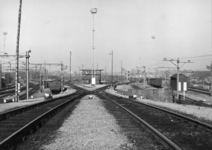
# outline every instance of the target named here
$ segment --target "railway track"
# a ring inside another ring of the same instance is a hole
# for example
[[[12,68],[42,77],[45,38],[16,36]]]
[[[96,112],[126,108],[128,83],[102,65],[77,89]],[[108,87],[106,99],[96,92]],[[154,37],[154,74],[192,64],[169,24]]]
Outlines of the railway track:
[[[10,89],[12,90],[1,93],[0,98],[0,103],[2,101],[3,103],[3,99],[6,97],[10,97],[12,99],[14,95],[14,91],[15,93],[14,89]],[[29,96],[30,96],[35,93],[35,92],[39,90],[39,85],[37,85],[31,84],[30,86],[31,90],[29,90]],[[20,95],[20,100],[26,99],[26,93],[24,93]],[[23,87],[21,90],[22,93],[25,89],[26,91],[26,87]]]
[[[212,107],[212,104],[208,104],[203,101],[199,101],[192,99],[188,97],[185,97],[185,100],[183,100],[183,95],[180,99],[182,100],[177,100],[176,102],[181,104],[192,105],[206,107]]]
[[[29,92],[29,97],[40,89],[40,85],[38,84],[39,85],[35,85],[30,88],[32,88]],[[20,100],[26,99],[26,93],[20,96]]]
[[[212,125],[207,124],[191,118],[171,112],[157,107],[150,106],[145,104],[122,98],[110,95],[102,92],[101,95],[97,95],[101,98],[110,100],[117,106],[122,108],[136,120],[142,127],[146,128],[149,133],[159,142],[167,149],[171,149],[200,150],[205,149],[203,150],[212,149]]]
[[[15,149],[17,145],[21,142],[26,140],[27,136],[33,133],[58,112],[60,111],[66,106],[85,95],[85,94],[82,90],[73,94],[66,96],[62,98],[58,98],[53,100],[46,101],[42,103],[36,104],[31,106],[27,106],[22,108],[10,111],[0,115],[1,120],[0,123],[0,148],[1,150],[8,149]]]
[[[14,89],[15,88],[14,84],[9,86],[8,86],[4,88],[1,88],[0,91],[1,92],[11,89]]]
[[[209,95],[210,94],[208,90],[202,90],[194,88],[188,88],[188,91],[192,91],[200,93]]]

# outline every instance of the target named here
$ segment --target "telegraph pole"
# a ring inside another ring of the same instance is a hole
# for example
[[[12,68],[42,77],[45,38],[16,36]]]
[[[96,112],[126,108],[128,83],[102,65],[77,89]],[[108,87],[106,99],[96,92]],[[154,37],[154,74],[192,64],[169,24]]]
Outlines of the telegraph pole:
[[[121,83],[122,81],[122,59],[121,61]]]
[[[169,61],[177,67],[177,99],[179,99],[179,71],[182,66],[186,63],[192,63],[190,60],[183,62],[179,60],[179,58],[176,59],[178,60],[171,59],[169,60],[165,58],[164,59],[163,61]],[[182,64],[180,67],[179,64],[182,63]],[[174,63],[175,62],[177,63]]]
[[[106,73],[107,67],[105,65],[105,82],[107,78],[106,77]]]
[[[63,63],[61,61],[61,92],[63,88],[63,72],[64,66],[63,68]]]
[[[0,90],[2,88],[2,84],[1,80],[2,76],[2,64],[0,62]]]
[[[70,83],[71,81],[71,51],[70,53]]]
[[[27,101],[29,98],[29,57],[30,59],[29,53],[32,51],[30,50],[26,52],[26,95]]]
[[[211,76],[212,76],[212,62],[211,60],[211,65],[210,66],[206,66],[206,68],[210,70]],[[212,95],[212,77],[211,79],[211,86],[209,91],[211,97]]]
[[[3,32],[4,38],[4,51],[3,51],[5,55],[6,40],[6,38],[7,32]],[[3,65],[4,67],[3,63],[4,65],[4,60],[3,58],[2,68],[4,68]],[[2,75],[5,76],[5,75],[6,74]],[[2,71],[2,73],[3,73],[3,72]]]
[[[111,81],[113,84],[113,51],[110,53],[111,57]]]
[[[147,67],[143,66],[144,70],[144,80],[143,78],[144,82],[143,80],[144,86],[145,88],[146,82],[146,68]]]
[[[20,89],[19,76],[19,46],[20,34],[21,18],[21,14],[22,0],[20,0],[19,8],[18,21],[17,37],[16,50],[16,69],[15,84],[15,98],[18,103],[19,99],[19,89],[20,91],[19,87]]]

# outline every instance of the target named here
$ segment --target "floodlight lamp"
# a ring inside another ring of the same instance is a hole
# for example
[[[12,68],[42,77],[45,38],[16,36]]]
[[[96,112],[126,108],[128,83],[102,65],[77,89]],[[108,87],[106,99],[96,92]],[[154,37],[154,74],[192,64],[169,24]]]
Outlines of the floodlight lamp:
[[[3,32],[3,35],[7,35],[7,32]]]
[[[97,12],[97,8],[92,8],[90,12],[93,14],[96,14]]]
[[[29,50],[28,53],[31,53],[31,50]]]

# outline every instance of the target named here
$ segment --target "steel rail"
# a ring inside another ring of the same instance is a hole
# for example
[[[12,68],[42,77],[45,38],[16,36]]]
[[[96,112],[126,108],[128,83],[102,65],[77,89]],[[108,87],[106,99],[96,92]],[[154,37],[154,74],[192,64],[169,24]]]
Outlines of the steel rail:
[[[71,95],[76,93],[72,93],[70,94],[62,97],[56,98],[55,98],[52,100],[48,100],[44,101],[34,104],[26,106],[25,106],[18,108],[17,108],[10,110],[0,113],[0,121],[4,120],[11,117],[21,113],[24,112],[25,112],[32,109],[36,108],[45,104],[50,103],[62,98],[66,98]]]
[[[3,88],[0,89],[0,92],[5,91],[9,89],[14,89],[15,87],[16,86],[13,85]]]
[[[192,124],[197,126],[202,127],[206,130],[212,133],[212,125],[202,122],[198,120],[196,120],[190,117],[180,114],[164,109],[159,107],[146,104],[143,104],[145,103],[134,101],[137,103],[144,105],[144,106],[152,108],[167,114],[171,115],[171,116],[181,120],[185,121],[189,123],[193,123]]]
[[[5,98],[9,96],[11,96],[9,98],[10,102],[13,98],[14,100],[14,92],[13,94],[14,90],[10,91],[9,92],[4,94],[5,95],[0,95],[0,101],[3,101],[4,99]],[[36,92],[39,88],[39,85],[31,85],[30,88],[32,88],[29,93],[30,96]],[[26,98],[26,93],[24,93],[20,95],[20,99],[22,100]],[[27,88],[24,87],[22,87],[21,92],[22,92]]]
[[[154,136],[154,138],[162,144],[166,149],[173,150],[181,150],[181,148],[177,146],[177,145],[162,134],[145,121],[129,110],[123,106],[119,104],[110,98],[104,95],[105,97],[121,108],[126,112],[132,116],[132,117],[136,119],[143,128],[147,129],[148,133],[149,133]]]
[[[202,89],[192,88],[188,88],[188,91],[192,91],[200,93],[209,95],[210,94],[208,90],[203,90],[205,89],[200,90]]]
[[[85,95],[84,92],[80,92],[82,93],[78,95],[76,95],[67,101],[64,102],[54,107],[49,110],[48,110],[44,113],[43,113],[25,125],[16,131],[6,138],[0,142],[0,149],[14,149],[18,143],[19,144],[21,141],[25,141],[26,137],[30,134],[31,134],[40,127],[52,117],[58,112],[61,110],[70,103],[76,99],[81,97]]]
[[[191,123],[195,126],[201,127],[205,129],[207,131],[208,131],[212,133],[212,125],[208,124],[192,118],[184,115],[180,114],[164,109],[160,107],[146,104],[141,102],[135,101],[133,102],[143,105],[147,107],[152,108],[156,110],[169,115],[178,119],[182,120],[186,122]],[[124,98],[122,98],[127,100],[130,101],[129,99]]]

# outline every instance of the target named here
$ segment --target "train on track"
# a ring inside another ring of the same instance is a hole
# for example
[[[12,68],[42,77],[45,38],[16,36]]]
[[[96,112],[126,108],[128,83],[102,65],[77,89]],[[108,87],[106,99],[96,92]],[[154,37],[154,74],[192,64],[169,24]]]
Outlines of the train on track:
[[[148,84],[152,86],[157,88],[161,88],[162,86],[162,79],[160,78],[150,78],[146,81],[148,81]]]
[[[57,94],[61,92],[62,88],[61,90],[61,81],[59,80],[55,80],[47,79],[49,80],[45,80],[44,83],[44,88],[49,88],[53,94]]]
[[[5,88],[6,86],[5,78],[1,78],[1,88]]]

